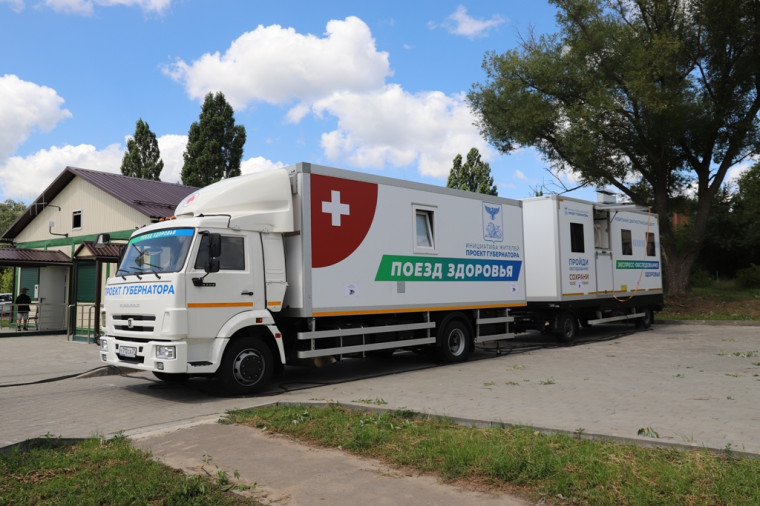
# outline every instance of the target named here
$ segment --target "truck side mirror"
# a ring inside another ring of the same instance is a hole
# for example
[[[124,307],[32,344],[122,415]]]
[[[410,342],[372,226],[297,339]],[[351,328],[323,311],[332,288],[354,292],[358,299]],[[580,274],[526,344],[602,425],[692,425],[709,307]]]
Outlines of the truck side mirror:
[[[220,270],[220,262],[219,258],[222,252],[221,241],[221,235],[217,233],[211,233],[207,231],[202,231],[203,241],[200,245],[206,244],[206,259],[203,267],[206,274],[202,277],[198,278],[191,278],[194,286],[202,287],[203,286],[215,286],[215,283],[205,283],[204,280],[208,274],[215,273]],[[202,258],[200,250],[198,257]],[[198,263],[195,268],[199,268]]]
[[[218,234],[207,233],[206,238],[208,249],[208,259],[203,267],[207,274],[214,272],[219,272],[219,257],[222,253],[222,236]]]
[[[217,273],[220,269],[220,262],[218,256],[209,258],[204,267],[205,273]]]
[[[221,235],[217,233],[210,233],[207,235],[208,239],[208,255],[209,259],[219,257],[221,254]]]
[[[205,273],[214,273],[219,271],[220,265],[219,257],[222,251],[221,244],[221,235],[217,233],[210,233],[207,235],[208,245],[208,259],[204,267]]]

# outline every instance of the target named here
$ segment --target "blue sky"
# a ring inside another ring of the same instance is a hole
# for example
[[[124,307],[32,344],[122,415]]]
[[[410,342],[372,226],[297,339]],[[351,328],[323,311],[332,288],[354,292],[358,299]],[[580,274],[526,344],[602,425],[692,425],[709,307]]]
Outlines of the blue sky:
[[[519,198],[531,196],[531,189],[551,180],[542,160],[531,149],[500,155],[480,137],[464,97],[474,83],[485,80],[481,65],[486,51],[502,52],[516,46],[521,34],[555,32],[555,8],[542,1],[319,1],[86,0],[0,0],[0,184],[0,198],[31,202],[67,165],[118,173],[128,137],[134,133],[136,120],[143,118],[157,136],[165,165],[161,180],[178,183],[189,125],[198,119],[203,98],[207,92],[222,91],[234,108],[236,122],[245,126],[247,135],[242,167],[243,173],[305,161],[444,186],[454,156],[476,146],[490,166],[501,196]],[[572,195],[593,200],[593,190],[583,190]]]

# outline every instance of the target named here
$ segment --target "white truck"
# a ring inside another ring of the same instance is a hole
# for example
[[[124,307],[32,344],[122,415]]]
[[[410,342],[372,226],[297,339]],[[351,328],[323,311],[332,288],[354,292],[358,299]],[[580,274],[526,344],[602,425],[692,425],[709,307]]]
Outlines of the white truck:
[[[474,346],[514,337],[512,311],[526,307],[526,280],[523,238],[522,204],[518,201],[301,163],[290,167],[223,180],[191,194],[178,205],[175,217],[138,229],[127,244],[116,275],[107,280],[100,351],[102,362],[149,371],[167,382],[193,376],[216,376],[231,393],[246,394],[260,391],[284,365],[377,353],[390,353],[400,348],[433,350],[442,362],[464,361]]]
[[[117,273],[107,281],[100,352],[102,362],[150,371],[167,382],[194,376],[217,376],[230,393],[258,393],[285,364],[317,363],[372,353],[391,353],[397,349],[433,350],[441,362],[464,361],[475,346],[492,347],[527,330],[556,333],[566,342],[574,339],[579,325],[628,320],[647,328],[663,302],[657,217],[637,207],[593,203],[557,196],[539,197],[518,201],[301,163],[291,167],[224,180],[193,193],[180,203],[173,218],[136,230],[126,247]]]

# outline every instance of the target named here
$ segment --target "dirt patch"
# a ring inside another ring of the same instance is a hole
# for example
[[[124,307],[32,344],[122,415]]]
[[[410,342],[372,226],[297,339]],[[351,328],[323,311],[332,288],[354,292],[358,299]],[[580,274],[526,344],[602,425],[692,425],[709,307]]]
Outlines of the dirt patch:
[[[657,315],[661,319],[687,319],[710,320],[760,320],[760,297],[742,298],[733,299],[728,297],[718,297],[711,295],[689,294],[690,295],[670,296],[665,296],[665,308]]]

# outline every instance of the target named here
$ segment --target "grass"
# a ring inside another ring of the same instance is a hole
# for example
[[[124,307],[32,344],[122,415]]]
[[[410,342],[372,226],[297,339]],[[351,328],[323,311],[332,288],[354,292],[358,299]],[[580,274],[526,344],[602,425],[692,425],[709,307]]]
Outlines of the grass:
[[[70,444],[51,437],[27,451],[13,450],[9,453],[0,454],[0,504],[92,504],[129,505],[133,504],[200,505],[251,504],[251,501],[233,493],[226,474],[216,475],[214,480],[201,476],[186,476],[181,471],[173,469],[151,459],[150,455],[136,449],[123,436],[108,440],[93,438]]]
[[[421,418],[410,412],[373,413],[353,411],[334,405],[324,407],[278,406],[230,412],[225,423],[239,423],[280,433],[317,445],[337,448],[362,456],[380,459],[390,465],[419,473],[436,475],[449,482],[466,483],[468,487],[519,493],[535,501],[568,504],[760,504],[760,461],[736,457],[728,451],[718,454],[670,449],[651,449],[608,442],[594,442],[571,436],[539,434],[527,428],[503,428],[481,429],[461,426],[449,421],[435,418]]]
[[[760,320],[760,289],[739,289],[733,279],[724,281],[714,281],[705,287],[694,287],[690,294],[678,296],[665,295],[665,308],[656,317],[663,320],[715,320],[756,321]]]

